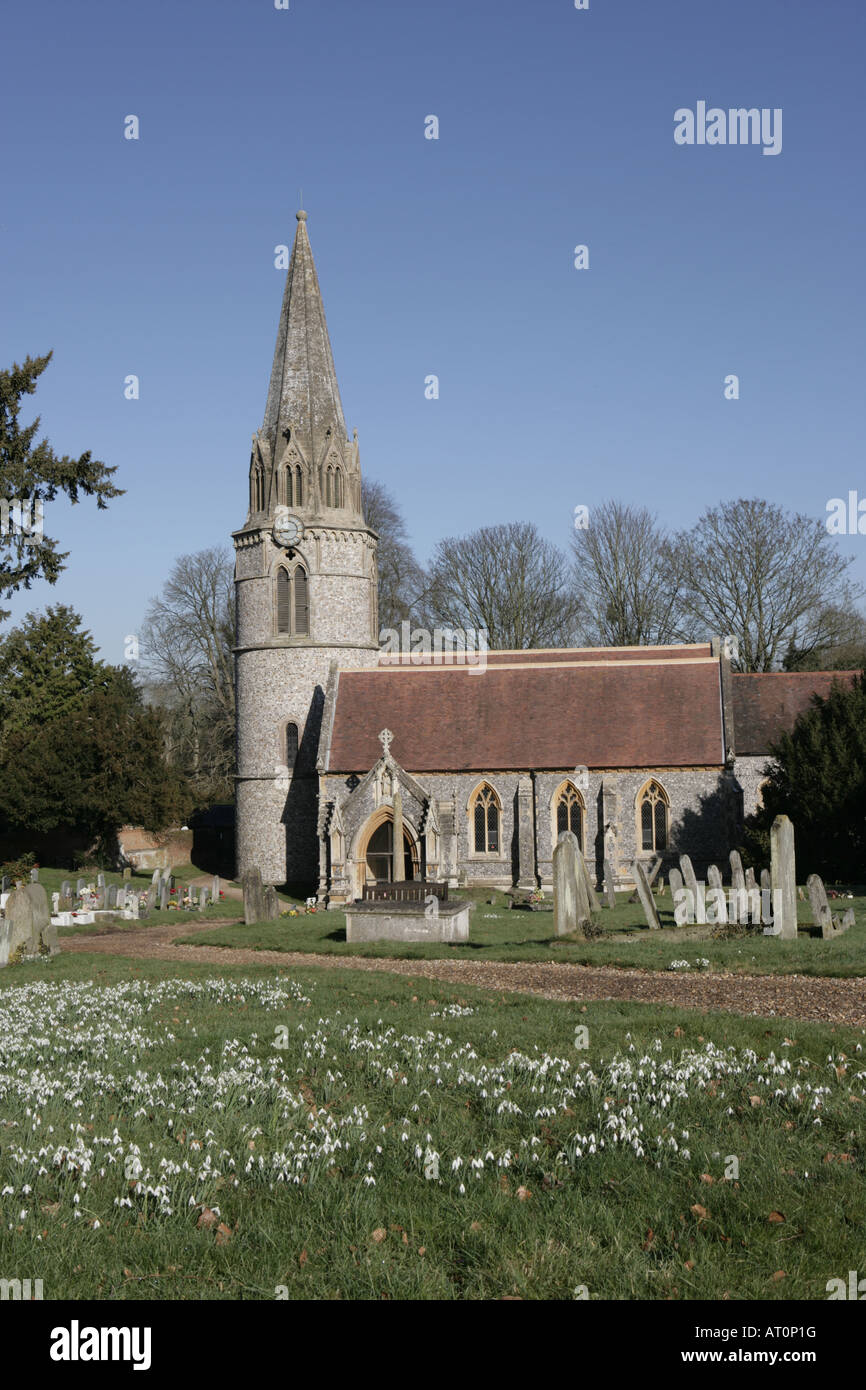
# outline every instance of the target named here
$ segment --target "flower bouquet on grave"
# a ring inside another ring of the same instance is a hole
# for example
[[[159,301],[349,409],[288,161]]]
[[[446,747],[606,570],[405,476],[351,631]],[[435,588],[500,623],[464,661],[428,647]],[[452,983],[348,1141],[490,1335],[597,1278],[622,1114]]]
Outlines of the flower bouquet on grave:
[[[545,895],[543,889],[538,887],[531,891],[528,901],[533,906],[543,905],[545,901]]]
[[[318,904],[315,897],[308,897],[306,900],[305,909],[307,913],[316,913]]]

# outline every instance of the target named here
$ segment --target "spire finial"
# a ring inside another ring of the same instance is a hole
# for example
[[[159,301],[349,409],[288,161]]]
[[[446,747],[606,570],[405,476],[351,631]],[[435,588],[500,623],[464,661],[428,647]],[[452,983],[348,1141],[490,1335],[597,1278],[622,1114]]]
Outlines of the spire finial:
[[[307,220],[307,212],[303,210],[299,210],[296,214],[296,219],[300,222]]]

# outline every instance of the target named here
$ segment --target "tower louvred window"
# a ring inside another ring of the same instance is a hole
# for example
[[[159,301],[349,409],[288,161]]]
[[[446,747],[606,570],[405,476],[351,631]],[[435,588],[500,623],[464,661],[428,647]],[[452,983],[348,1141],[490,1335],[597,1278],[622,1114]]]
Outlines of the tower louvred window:
[[[299,742],[298,727],[296,723],[291,722],[286,725],[286,764],[290,769],[293,768],[297,758]]]
[[[296,635],[308,635],[309,631],[308,588],[307,574],[303,567],[299,566],[295,571],[293,577],[294,599],[294,630]]]
[[[334,478],[334,505],[339,508],[343,506],[343,483],[341,470],[337,468]]]
[[[303,476],[301,467],[299,465],[295,471],[295,494],[294,505],[299,507],[303,505]]]
[[[284,568],[280,568],[277,573],[276,591],[277,605],[277,634],[290,634],[290,582],[288,573]]]

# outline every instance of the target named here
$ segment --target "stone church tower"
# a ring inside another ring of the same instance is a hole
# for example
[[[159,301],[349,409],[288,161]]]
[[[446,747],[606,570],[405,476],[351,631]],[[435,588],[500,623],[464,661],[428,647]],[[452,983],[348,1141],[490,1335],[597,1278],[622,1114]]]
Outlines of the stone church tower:
[[[348,440],[319,285],[306,228],[306,213],[301,210],[289,266],[263,423],[253,438],[249,474],[249,510],[243,527],[234,533],[237,636],[235,677],[237,706],[236,874],[258,866],[266,883],[315,886],[319,875],[317,762],[324,695],[332,662],[343,668],[374,666],[378,658],[376,535],[363,521],[357,432]]]

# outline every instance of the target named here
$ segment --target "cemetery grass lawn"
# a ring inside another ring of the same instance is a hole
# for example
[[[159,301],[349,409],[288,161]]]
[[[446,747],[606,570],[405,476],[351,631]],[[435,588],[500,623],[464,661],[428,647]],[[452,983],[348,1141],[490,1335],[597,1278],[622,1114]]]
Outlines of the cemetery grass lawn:
[[[454,896],[474,897],[475,908],[470,917],[470,942],[457,945],[388,942],[348,944],[345,939],[345,914],[339,908],[252,925],[228,925],[179,939],[190,944],[407,959],[456,958],[497,961],[557,962],[664,970],[675,960],[688,960],[693,970],[700,958],[708,959],[711,969],[761,975],[792,974],[841,977],[866,975],[866,896],[830,900],[834,914],[853,906],[857,922],[843,936],[826,942],[810,934],[809,902],[797,902],[801,929],[797,942],[785,942],[760,935],[714,941],[709,927],[675,927],[670,894],[656,899],[663,928],[659,933],[646,929],[640,905],[629,905],[621,893],[616,909],[602,909],[603,936],[590,942],[581,937],[558,938],[553,935],[553,913],[508,910],[500,893],[492,906],[485,899],[495,896],[488,891],[483,896],[460,892]]]
[[[5,1278],[42,1278],[45,1299],[273,1299],[280,1287],[290,1299],[567,1299],[584,1285],[589,1297],[611,1299],[827,1299],[827,1281],[866,1267],[863,1208],[866,1030],[748,1018],[629,1003],[568,1004],[350,970],[191,966],[91,955],[69,955],[10,967],[0,975],[0,1270]],[[423,1176],[427,1150],[438,1153],[439,1179]],[[291,1143],[304,1182],[292,1182]],[[343,1146],[325,1151],[329,1132]]]

